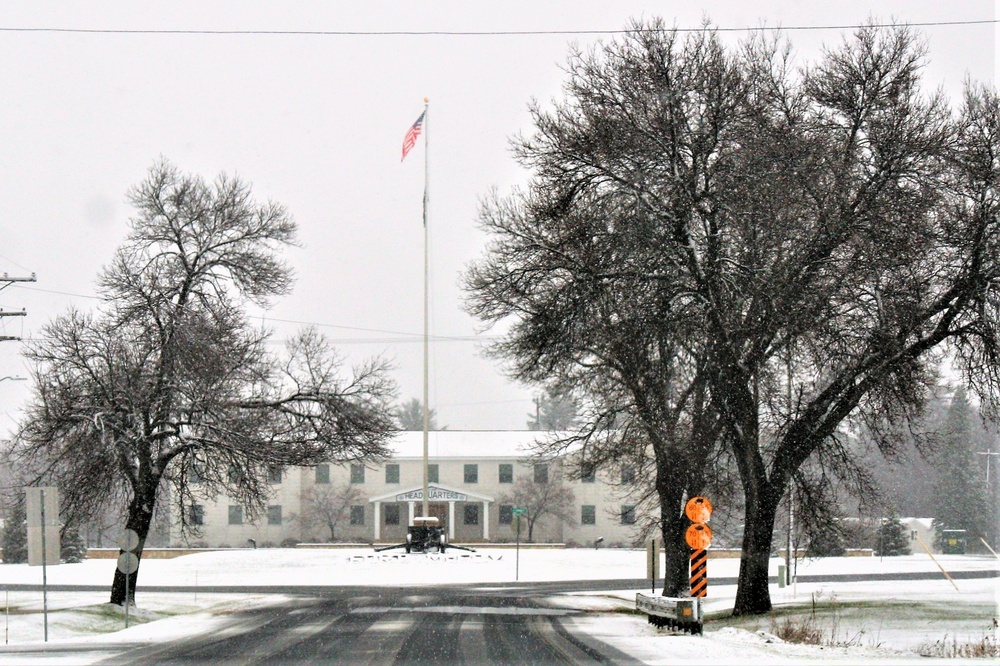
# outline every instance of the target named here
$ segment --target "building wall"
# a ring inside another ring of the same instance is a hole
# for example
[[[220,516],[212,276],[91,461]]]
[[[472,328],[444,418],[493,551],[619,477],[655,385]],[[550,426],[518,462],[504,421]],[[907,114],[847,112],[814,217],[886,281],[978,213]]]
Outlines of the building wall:
[[[309,542],[321,542],[329,540],[329,529],[321,524],[305,530],[298,519],[306,510],[310,491],[320,487],[339,492],[350,486],[360,492],[352,504],[356,513],[363,513],[363,525],[352,525],[350,507],[336,527],[337,540],[370,543],[374,535],[375,508],[369,499],[403,492],[423,486],[422,457],[399,457],[365,467],[363,482],[351,483],[351,466],[330,464],[328,484],[318,483],[315,467],[285,469],[280,484],[273,484],[274,495],[268,505],[281,507],[281,525],[270,525],[266,513],[251,524],[247,519],[240,525],[229,524],[229,507],[236,503],[225,497],[204,504],[204,523],[201,538],[188,539],[187,543],[198,541],[212,547],[223,545],[242,547],[252,538],[260,545],[267,543],[279,544],[285,539]],[[515,523],[501,524],[501,506],[510,502],[504,500],[522,477],[534,479],[534,465],[515,455],[471,455],[466,457],[432,456],[428,462],[438,466],[438,485],[473,495],[489,497],[487,519],[481,501],[457,502],[455,506],[454,541],[459,543],[483,541],[484,522],[488,520],[490,542],[513,542],[516,536]],[[570,487],[575,495],[573,511],[574,524],[565,524],[549,515],[539,519],[534,528],[534,542],[565,542],[587,545],[602,537],[606,544],[618,543],[631,545],[636,535],[635,525],[621,523],[621,507],[629,504],[616,481],[599,472],[593,482],[563,479],[558,461],[549,464],[550,479]],[[409,519],[409,504],[389,501],[381,504],[379,541],[384,543],[403,542]],[[385,524],[386,508],[391,505],[399,506],[399,525]],[[465,524],[466,505],[477,507],[478,524]],[[386,478],[386,465],[399,465],[398,482]],[[465,482],[466,465],[475,465],[478,473],[475,482]],[[514,477],[501,483],[500,465],[511,465]],[[588,507],[594,524],[583,524],[584,505]],[[176,533],[172,539],[173,545],[186,545]],[[527,528],[522,524],[521,539],[527,540]],[[421,502],[416,502],[415,515],[421,515]],[[445,503],[440,510],[447,517],[447,507]]]

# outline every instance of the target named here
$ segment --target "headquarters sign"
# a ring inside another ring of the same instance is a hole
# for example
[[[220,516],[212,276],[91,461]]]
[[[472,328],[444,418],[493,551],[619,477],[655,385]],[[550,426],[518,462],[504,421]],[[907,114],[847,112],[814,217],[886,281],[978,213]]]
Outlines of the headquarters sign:
[[[464,502],[468,501],[468,495],[462,493],[433,486],[428,487],[428,501],[451,501]],[[415,490],[400,494],[395,496],[395,502],[423,501],[423,489],[415,489]]]

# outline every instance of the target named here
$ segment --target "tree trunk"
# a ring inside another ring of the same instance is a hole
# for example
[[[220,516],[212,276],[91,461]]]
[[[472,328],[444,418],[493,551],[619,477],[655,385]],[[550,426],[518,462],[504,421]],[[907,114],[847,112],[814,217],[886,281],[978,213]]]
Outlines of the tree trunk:
[[[136,497],[129,506],[127,519],[125,527],[134,531],[138,535],[139,543],[134,553],[141,563],[142,552],[151,524],[155,502],[155,490],[147,496]],[[126,575],[116,568],[112,586],[110,603],[124,606],[126,599]],[[135,587],[138,573],[138,569],[128,577],[128,599],[130,603],[134,603],[135,597]]]
[[[664,571],[663,596],[674,597],[686,596],[689,591],[690,578],[689,576],[690,550],[685,541],[686,520],[679,515],[679,502],[671,506],[661,508],[661,525],[664,547],[665,562]]]
[[[689,590],[689,549],[686,544],[684,534],[688,523],[683,515],[684,484],[682,475],[677,473],[677,464],[667,469],[661,469],[658,460],[657,479],[657,490],[660,506],[660,524],[665,560],[663,590],[663,596],[674,597],[686,596]]]
[[[770,612],[772,607],[769,591],[768,572],[775,520],[778,503],[771,500],[771,493],[766,493],[766,486],[763,492],[747,493],[743,542],[736,598],[732,615],[760,614]]]

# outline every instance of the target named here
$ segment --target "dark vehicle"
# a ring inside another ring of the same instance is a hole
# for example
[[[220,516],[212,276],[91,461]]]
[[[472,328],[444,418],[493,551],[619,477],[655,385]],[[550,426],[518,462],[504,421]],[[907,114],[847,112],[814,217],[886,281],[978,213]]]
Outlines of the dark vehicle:
[[[407,553],[416,552],[429,552],[433,550],[444,554],[447,547],[447,535],[436,517],[415,517],[413,525],[408,526],[405,549]]]
[[[378,552],[399,548],[405,548],[406,553],[427,553],[431,552],[444,553],[449,548],[476,552],[470,548],[449,544],[447,540],[447,534],[436,517],[415,517],[412,524],[408,528],[405,543],[393,545],[374,549]]]

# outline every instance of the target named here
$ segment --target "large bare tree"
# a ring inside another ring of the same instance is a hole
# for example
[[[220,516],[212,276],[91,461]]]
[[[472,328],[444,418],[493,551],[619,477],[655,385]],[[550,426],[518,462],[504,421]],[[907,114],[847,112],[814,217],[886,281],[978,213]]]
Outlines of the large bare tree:
[[[94,314],[72,310],[48,323],[25,353],[34,364],[36,391],[10,454],[31,482],[43,481],[60,487],[64,515],[93,515],[109,503],[119,503],[126,517],[124,527],[137,532],[141,552],[156,505],[169,497],[184,529],[189,507],[197,497],[226,493],[255,515],[264,508],[269,492],[267,473],[276,467],[348,460],[374,460],[386,454],[386,440],[394,431],[391,404],[395,392],[383,362],[375,359],[349,371],[316,330],[307,329],[291,338],[283,355],[267,350],[268,331],[250,327],[244,308],[247,303],[265,304],[290,290],[293,272],[277,257],[280,248],[295,242],[296,225],[280,204],[255,202],[248,183],[221,174],[211,185],[160,160],[128,195],[135,212],[128,237],[99,278],[101,305]],[[117,571],[112,585],[111,603],[125,603],[125,576]]]
[[[865,27],[806,69],[793,67],[788,49],[762,33],[728,49],[710,29],[683,37],[656,19],[591,52],[571,54],[565,98],[549,110],[533,105],[535,132],[515,142],[516,156],[534,175],[526,190],[486,201],[481,219],[494,242],[468,275],[470,310],[488,322],[512,322],[507,337],[493,349],[520,379],[583,390],[597,407],[582,430],[607,433],[607,456],[648,451],[668,547],[680,536],[666,524],[680,514],[682,499],[707,487],[719,456],[730,457],[738,471],[746,513],[736,614],[769,611],[767,570],[778,506],[796,484],[811,503],[833,472],[858,491],[871,489],[871,479],[852,457],[842,430],[858,419],[884,454],[891,455],[899,442],[899,428],[924,405],[944,353],[950,351],[985,405],[995,405],[1000,383],[997,340],[1000,101],[994,91],[970,85],[960,109],[919,87],[925,50],[911,29]]]

